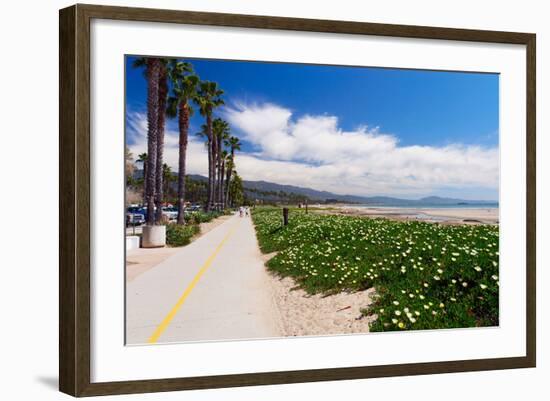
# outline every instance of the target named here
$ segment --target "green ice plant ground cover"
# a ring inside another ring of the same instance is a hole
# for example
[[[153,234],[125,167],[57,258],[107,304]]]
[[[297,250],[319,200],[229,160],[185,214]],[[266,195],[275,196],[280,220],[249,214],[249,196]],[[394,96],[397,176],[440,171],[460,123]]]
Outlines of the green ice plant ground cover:
[[[371,324],[370,331],[380,331],[494,326],[499,325],[499,227],[489,225],[449,225],[412,221],[396,221],[347,216],[308,214],[299,209],[291,209],[289,225],[282,226],[282,213],[279,208],[255,208],[252,215],[261,250],[265,253],[279,252],[267,262],[268,269],[282,276],[291,276],[308,293],[331,293],[362,290],[374,287],[376,291],[375,302],[362,312],[377,317]]]

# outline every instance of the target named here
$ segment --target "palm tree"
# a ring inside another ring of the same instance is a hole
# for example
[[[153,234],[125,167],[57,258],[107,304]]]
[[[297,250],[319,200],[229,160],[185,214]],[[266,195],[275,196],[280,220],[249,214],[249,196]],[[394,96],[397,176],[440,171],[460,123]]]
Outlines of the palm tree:
[[[229,159],[229,153],[228,151],[224,149],[221,153],[221,160],[219,174],[219,194],[220,198],[219,201],[223,209],[225,209],[226,205],[225,200],[225,176],[226,166]]]
[[[206,132],[208,143],[208,162],[209,168],[208,189],[206,209],[207,211],[211,210],[214,199],[214,188],[216,176],[215,165],[215,157],[217,153],[217,145],[215,136],[213,135],[212,126],[212,117],[214,109],[224,104],[223,100],[221,98],[223,90],[219,89],[216,82],[203,81],[199,83],[199,88],[196,99],[194,99],[198,106],[201,114],[206,120]]]
[[[182,61],[173,60],[170,65],[170,79],[173,85],[172,94],[168,101],[167,115],[172,118],[178,116],[179,138],[178,182],[178,213],[177,224],[184,224],[185,186],[186,162],[186,154],[188,139],[189,120],[193,113],[190,101],[195,99],[197,92],[196,92],[199,79],[198,75],[192,75],[192,68],[190,64]]]
[[[222,166],[222,151],[224,142],[229,136],[229,124],[225,121],[220,118],[216,118],[213,122],[213,134],[215,138],[215,142],[218,143],[215,156],[215,168],[217,177],[215,181],[214,194],[214,201],[217,205],[221,205],[223,196],[222,193],[223,192],[222,183],[223,180],[221,176],[223,173],[221,172]]]
[[[147,150],[147,169],[146,185],[147,221],[147,225],[155,225],[156,221],[154,213],[157,170],[158,127],[159,121],[159,93],[161,65],[162,63],[159,58],[152,57],[148,58],[139,58],[134,63],[134,67],[145,67],[145,72],[147,83],[147,123],[148,127],[147,138],[148,145]]]
[[[168,93],[168,59],[160,59],[158,106],[158,122],[157,145],[157,151],[156,170],[157,170],[155,186],[156,197],[155,202],[157,210],[155,218],[157,223],[161,222],[162,216],[163,190],[163,161],[164,139],[166,108]]]
[[[225,187],[226,195],[225,197],[226,201],[229,199],[229,186],[233,171],[235,167],[235,159],[234,161],[235,151],[242,149],[241,148],[241,144],[239,138],[234,136],[232,136],[225,140],[225,145],[230,149],[229,162],[227,163],[226,188]]]
[[[143,163],[143,198],[145,202],[146,196],[146,186],[147,168],[146,170],[147,164],[147,153],[141,153],[136,160],[136,163]]]
[[[233,171],[234,171],[234,162],[232,159],[230,153],[227,158],[226,164],[225,166],[226,172],[225,172],[224,203],[224,207],[226,207],[230,206],[229,199],[230,201],[230,191],[229,187]]]
[[[165,163],[163,163],[162,169],[163,181],[164,189],[163,193],[166,201],[169,201],[171,183],[173,182],[173,175],[171,167]]]

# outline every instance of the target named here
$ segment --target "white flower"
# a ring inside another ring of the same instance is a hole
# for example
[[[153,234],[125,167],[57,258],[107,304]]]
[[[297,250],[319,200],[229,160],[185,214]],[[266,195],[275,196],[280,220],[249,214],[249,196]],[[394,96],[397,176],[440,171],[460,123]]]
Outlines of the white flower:
[[[468,283],[467,282],[463,282],[462,285],[463,287],[467,287],[468,285]]]
[[[440,274],[444,273],[443,272],[443,270],[441,269],[437,269],[437,272]]]
[[[392,322],[393,324],[397,324],[398,322],[398,320],[394,318],[393,317]]]
[[[397,306],[398,304],[399,306],[399,302],[397,301],[393,301],[393,304]]]
[[[496,281],[497,279],[498,281],[498,276],[496,275],[492,275],[491,278]]]
[[[393,313],[395,313],[395,315],[400,316],[401,315],[401,311],[397,310]]]
[[[487,287],[488,286],[484,284],[480,284],[481,289],[485,290]]]
[[[416,316],[420,316],[420,312],[418,311],[416,311],[414,312]]]
[[[438,276],[433,276],[434,280],[439,281],[440,279],[440,277]]]
[[[423,305],[424,309],[429,309],[430,307],[431,306],[425,304]]]
[[[479,266],[475,266],[474,269],[478,272],[480,272],[482,270]]]
[[[444,303],[440,303],[439,306],[440,308],[444,308],[445,307]]]

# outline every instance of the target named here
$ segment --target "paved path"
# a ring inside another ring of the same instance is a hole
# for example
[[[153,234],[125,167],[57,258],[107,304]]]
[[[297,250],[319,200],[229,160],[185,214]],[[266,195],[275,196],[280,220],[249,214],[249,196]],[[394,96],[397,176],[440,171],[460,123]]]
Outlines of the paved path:
[[[236,215],[151,269],[127,283],[126,296],[127,307],[126,326],[126,343],[132,344],[238,339],[281,336],[279,320],[271,295],[267,273],[263,264],[251,220],[246,217],[241,218]]]

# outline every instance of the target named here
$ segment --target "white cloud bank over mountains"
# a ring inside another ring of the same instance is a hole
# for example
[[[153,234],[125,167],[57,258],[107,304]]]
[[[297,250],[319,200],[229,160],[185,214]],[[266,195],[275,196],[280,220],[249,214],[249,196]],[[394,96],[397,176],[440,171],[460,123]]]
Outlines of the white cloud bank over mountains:
[[[490,148],[457,144],[442,147],[428,146],[400,146],[397,138],[366,127],[360,127],[352,131],[345,131],[338,127],[338,117],[327,115],[306,115],[295,119],[291,110],[277,105],[265,103],[224,108],[224,116],[241,139],[253,145],[254,152],[239,152],[236,160],[238,173],[246,180],[263,180],[283,184],[302,186],[335,193],[367,196],[380,195],[412,197],[435,194],[459,196],[465,198],[497,198],[499,178],[499,147]],[[194,135],[190,135],[188,155],[188,172],[206,175],[207,169],[206,147]],[[135,155],[145,151],[146,129],[145,114],[129,113],[127,121],[134,143],[130,148]],[[177,165],[177,132],[168,131],[166,137],[165,160],[174,170]]]

